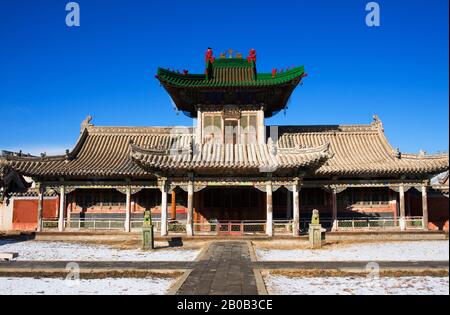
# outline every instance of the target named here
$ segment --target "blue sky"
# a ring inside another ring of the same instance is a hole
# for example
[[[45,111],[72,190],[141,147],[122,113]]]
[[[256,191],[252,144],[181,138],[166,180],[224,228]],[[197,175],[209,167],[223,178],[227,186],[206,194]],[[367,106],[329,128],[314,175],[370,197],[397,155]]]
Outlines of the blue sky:
[[[369,28],[365,23],[367,1],[295,0],[200,1],[170,0],[78,0],[81,11],[81,27],[70,28],[65,25],[67,0],[0,0],[0,106],[3,118],[0,148],[37,153],[46,151],[50,154],[72,148],[77,139],[81,121],[89,114],[93,115],[95,125],[191,125],[190,119],[174,111],[169,98],[154,76],[158,66],[179,69],[187,68],[192,72],[203,72],[204,51],[209,46],[213,47],[216,55],[230,48],[247,54],[250,47],[257,50],[259,71],[270,72],[272,68],[304,65],[309,75],[293,95],[287,112],[268,120],[267,124],[351,124],[370,123],[372,114],[377,113],[384,123],[386,135],[394,147],[400,147],[403,152],[418,152],[420,148],[429,152],[448,151],[449,83],[448,0],[400,0],[378,1],[381,8],[381,26]]]

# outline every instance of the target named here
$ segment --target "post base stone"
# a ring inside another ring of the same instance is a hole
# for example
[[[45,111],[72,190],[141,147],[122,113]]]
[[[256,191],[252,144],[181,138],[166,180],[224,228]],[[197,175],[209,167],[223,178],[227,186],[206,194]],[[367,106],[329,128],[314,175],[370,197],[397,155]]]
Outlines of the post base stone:
[[[323,229],[321,224],[310,224],[309,227],[309,238],[310,246],[313,248],[318,248],[322,247],[322,232],[326,231]]]

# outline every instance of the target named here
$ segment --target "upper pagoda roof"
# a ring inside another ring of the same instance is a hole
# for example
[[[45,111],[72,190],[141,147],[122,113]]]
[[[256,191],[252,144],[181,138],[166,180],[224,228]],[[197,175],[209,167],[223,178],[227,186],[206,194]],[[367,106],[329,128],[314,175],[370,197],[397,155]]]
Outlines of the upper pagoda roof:
[[[197,117],[197,106],[208,105],[240,105],[244,108],[249,105],[264,109],[265,117],[271,117],[286,106],[288,100],[295,88],[306,74],[303,66],[279,71],[275,69],[270,73],[258,73],[256,65],[256,55],[252,58],[222,58],[216,59],[209,57],[206,62],[204,74],[192,74],[160,68],[158,69],[156,77],[168,92],[178,109],[190,117]]]
[[[212,77],[208,79],[206,74],[185,74],[161,68],[158,69],[157,78],[164,84],[170,84],[171,86],[191,88],[221,87],[266,87],[282,85],[291,82],[296,79],[300,79],[305,73],[304,66],[296,67],[277,74],[273,76],[271,73],[255,73],[256,65],[252,62],[249,63],[246,59],[230,58],[225,59],[216,59],[212,65]]]

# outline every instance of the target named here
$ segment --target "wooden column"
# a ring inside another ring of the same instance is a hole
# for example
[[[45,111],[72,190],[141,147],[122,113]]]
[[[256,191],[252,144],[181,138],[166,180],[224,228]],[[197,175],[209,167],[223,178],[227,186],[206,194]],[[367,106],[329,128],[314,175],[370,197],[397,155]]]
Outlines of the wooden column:
[[[389,190],[389,204],[391,208],[392,206],[394,220],[397,221],[398,215],[398,211],[396,195],[393,190]]]
[[[176,193],[174,189],[171,194],[171,220],[176,220]]]
[[[42,232],[43,227],[42,224],[42,219],[44,200],[44,187],[42,184],[38,184],[38,200],[37,219],[37,232]]]
[[[130,232],[131,230],[131,188],[128,186],[127,185],[126,192],[126,211],[124,228],[125,232]]]
[[[399,196],[400,218],[399,220],[400,224],[400,228],[402,231],[406,230],[406,221],[405,202],[405,188],[403,184],[402,183],[399,187]]]
[[[423,228],[426,230],[428,230],[429,217],[428,214],[428,204],[427,191],[427,187],[424,183],[424,185],[422,185],[422,201],[423,219]]]
[[[194,198],[194,185],[193,181],[190,181],[188,185],[188,209],[186,226],[186,230],[187,236],[193,236],[194,234],[193,218]]]
[[[266,210],[267,214],[266,217],[266,234],[269,236],[273,236],[273,208],[272,199],[273,201],[272,194],[272,183],[270,180],[266,185]]]
[[[300,219],[300,206],[299,191],[299,187],[298,183],[295,183],[292,188],[293,196],[293,236],[299,236],[299,231],[300,225],[299,227]]]
[[[65,215],[66,195],[65,186],[63,183],[60,187],[59,202],[59,211],[58,228],[59,232],[63,232],[65,228]]]
[[[71,219],[71,214],[73,211],[73,194],[74,192],[67,194],[67,227],[71,228],[70,227]]]
[[[161,189],[162,196],[161,201],[161,236],[167,236],[168,232],[167,225],[167,188],[165,183],[163,183]]]
[[[332,229],[333,231],[337,231],[338,229],[338,213],[337,194],[337,189],[335,188],[334,187],[331,191],[331,203],[333,207],[333,215],[332,213],[333,221],[333,225]]]

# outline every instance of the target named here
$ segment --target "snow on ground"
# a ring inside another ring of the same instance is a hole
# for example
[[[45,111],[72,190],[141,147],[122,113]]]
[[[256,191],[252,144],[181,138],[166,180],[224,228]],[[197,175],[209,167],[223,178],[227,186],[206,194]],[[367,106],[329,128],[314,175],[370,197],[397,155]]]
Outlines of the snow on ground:
[[[165,278],[116,278],[71,280],[48,278],[30,278],[0,277],[0,295],[161,295],[165,294],[170,287],[177,279]]]
[[[154,251],[148,251],[125,249],[117,249],[103,245],[82,244],[76,243],[37,241],[29,241],[19,242],[11,240],[0,240],[0,252],[15,252],[19,253],[18,260],[55,261],[194,261],[200,250],[164,249],[158,249]]]
[[[311,278],[305,277],[290,277],[274,275],[265,276],[265,283],[269,294],[278,295],[449,295],[449,277],[382,277],[378,279],[370,279],[363,277],[315,277]]]
[[[409,242],[361,243],[349,244],[339,244],[331,247],[319,249],[280,250],[256,249],[256,253],[258,260],[269,261],[442,261],[449,261],[449,241],[411,241]]]

